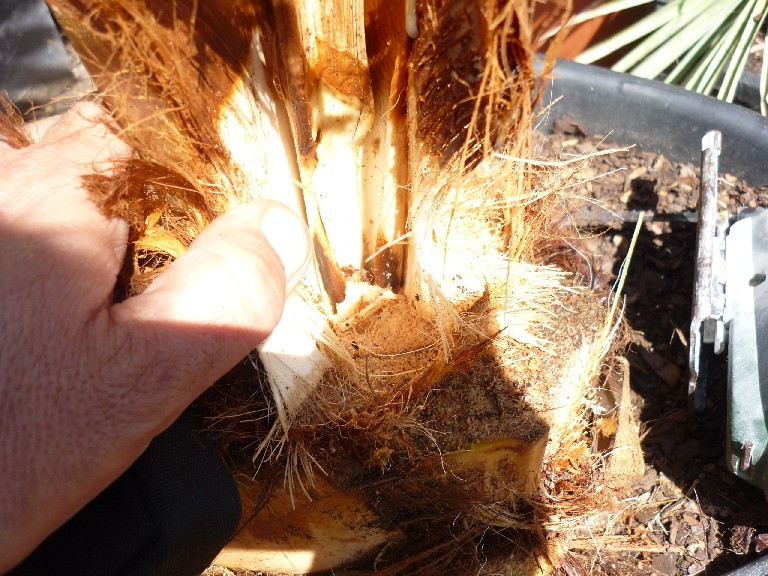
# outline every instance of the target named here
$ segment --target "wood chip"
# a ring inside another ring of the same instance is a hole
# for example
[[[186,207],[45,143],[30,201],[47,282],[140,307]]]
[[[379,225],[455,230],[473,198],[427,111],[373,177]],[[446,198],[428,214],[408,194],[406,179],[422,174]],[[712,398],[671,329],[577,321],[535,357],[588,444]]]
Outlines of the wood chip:
[[[743,555],[749,553],[752,536],[754,535],[755,529],[747,526],[738,525],[733,527],[732,532],[731,530],[730,544],[731,549],[737,554]]]

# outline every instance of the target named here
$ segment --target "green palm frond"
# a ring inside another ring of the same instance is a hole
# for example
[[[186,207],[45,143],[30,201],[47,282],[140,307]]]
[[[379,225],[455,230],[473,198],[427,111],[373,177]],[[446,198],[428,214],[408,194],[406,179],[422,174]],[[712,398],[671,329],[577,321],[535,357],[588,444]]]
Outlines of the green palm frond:
[[[753,43],[768,14],[768,0],[671,0],[669,3],[605,40],[590,47],[574,60],[583,63],[592,63],[634,45],[611,68],[645,78],[663,78],[665,82],[679,85],[699,93],[712,94],[717,86],[716,97],[729,102],[733,101],[739,79],[743,72]],[[580,14],[572,22],[580,22],[650,2],[621,0],[611,0]],[[764,60],[761,76],[761,108],[764,114],[768,113],[765,100],[768,89],[768,68]]]

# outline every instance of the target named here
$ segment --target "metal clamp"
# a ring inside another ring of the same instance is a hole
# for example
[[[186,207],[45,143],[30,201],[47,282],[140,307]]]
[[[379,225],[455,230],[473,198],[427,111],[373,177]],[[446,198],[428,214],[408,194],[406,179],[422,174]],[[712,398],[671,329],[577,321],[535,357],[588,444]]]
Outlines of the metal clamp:
[[[692,312],[689,346],[689,380],[688,391],[690,407],[698,412],[705,409],[709,359],[712,353],[720,354],[724,349],[726,337],[724,319],[726,262],[725,258],[726,234],[728,227],[728,217],[717,210],[718,192],[718,159],[721,149],[721,134],[717,131],[709,131],[702,140],[701,188],[698,205],[697,241]]]

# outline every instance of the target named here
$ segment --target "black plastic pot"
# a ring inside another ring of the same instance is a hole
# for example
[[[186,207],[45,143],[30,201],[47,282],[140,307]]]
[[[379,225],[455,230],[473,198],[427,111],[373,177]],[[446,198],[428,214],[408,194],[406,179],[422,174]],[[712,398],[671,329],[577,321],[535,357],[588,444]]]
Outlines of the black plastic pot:
[[[0,0],[0,90],[6,91],[13,102],[25,113],[32,105],[42,105],[61,95],[78,80],[72,70],[72,61],[46,4],[41,0]]]
[[[739,81],[736,92],[734,101],[742,105],[757,111],[760,111],[760,76],[754,72],[744,71]]]
[[[659,82],[642,79],[593,66],[559,60],[546,97],[546,103],[562,96],[552,107],[544,127],[548,127],[560,115],[567,115],[591,134],[610,134],[609,140],[620,145],[636,144],[640,148],[660,152],[672,161],[700,163],[701,137],[709,130],[718,129],[722,134],[721,171],[732,174],[753,186],[768,185],[768,119],[751,110]]]

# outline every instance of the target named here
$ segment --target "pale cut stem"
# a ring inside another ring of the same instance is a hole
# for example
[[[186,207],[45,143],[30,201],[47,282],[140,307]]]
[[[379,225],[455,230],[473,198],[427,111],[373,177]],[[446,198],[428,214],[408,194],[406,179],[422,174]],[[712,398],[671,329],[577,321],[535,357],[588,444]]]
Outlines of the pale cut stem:
[[[277,200],[285,204],[298,214],[306,217],[302,196],[299,188],[294,183],[299,176],[295,161],[295,149],[285,113],[274,92],[267,68],[266,38],[260,29],[253,34],[250,61],[243,76],[236,84],[230,97],[220,110],[217,129],[233,160],[252,187],[249,191],[254,197]]]
[[[361,190],[362,144],[370,131],[373,120],[373,99],[368,71],[364,32],[364,9],[362,0],[335,0],[329,3],[316,0],[274,0],[274,8],[281,50],[283,82],[289,97],[288,112],[297,144],[298,162],[309,223],[315,243],[316,257],[332,313],[345,295],[339,268],[361,269],[363,263]]]
[[[267,373],[282,430],[286,434],[304,402],[313,391],[330,365],[329,359],[318,347],[318,343],[328,338],[328,325],[320,316],[315,306],[299,293],[294,293],[287,299],[281,321],[273,332],[258,348],[259,355]]]
[[[361,170],[361,194],[364,267],[371,272],[376,285],[397,291],[401,287],[404,261],[404,246],[396,240],[405,236],[408,202],[408,174],[406,108],[408,37],[405,30],[406,8],[404,2],[366,1],[366,18],[369,22],[367,44],[371,61],[370,72],[373,94],[374,116],[372,129],[363,143],[363,160]]]

